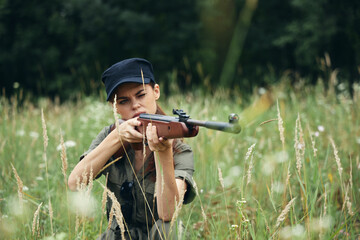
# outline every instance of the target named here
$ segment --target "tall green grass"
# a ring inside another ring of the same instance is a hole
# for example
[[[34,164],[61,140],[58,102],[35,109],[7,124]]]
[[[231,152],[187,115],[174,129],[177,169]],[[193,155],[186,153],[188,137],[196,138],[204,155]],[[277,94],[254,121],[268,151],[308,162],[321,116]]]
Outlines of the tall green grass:
[[[184,232],[192,239],[324,239],[335,238],[355,239],[359,237],[360,227],[359,205],[360,131],[360,86],[354,86],[354,96],[350,97],[346,92],[326,93],[321,84],[312,88],[304,86],[299,92],[293,89],[283,82],[264,94],[262,89],[252,95],[250,104],[244,104],[239,95],[233,94],[229,97],[228,91],[220,90],[211,95],[198,94],[176,95],[161,100],[161,105],[169,114],[172,108],[182,108],[195,119],[221,121],[226,121],[229,113],[235,112],[241,114],[242,134],[234,135],[205,129],[201,129],[197,137],[184,140],[193,148],[195,160],[195,179],[199,196],[190,204],[182,207],[180,217],[185,227]],[[67,190],[62,170],[64,157],[61,157],[61,135],[64,140],[68,165],[67,176],[76,164],[80,156],[88,147],[91,141],[104,126],[109,125],[114,121],[111,106],[96,98],[86,98],[61,104],[42,98],[35,103],[15,95],[10,100],[0,98],[0,143],[0,239],[95,239],[107,226],[101,207],[104,179],[95,181],[89,198],[79,206],[73,203],[82,199]],[[44,129],[42,123],[42,110],[49,144],[44,148]],[[49,215],[49,202],[51,202],[53,216]],[[22,188],[18,190],[19,180],[24,184]],[[279,115],[284,123],[279,126]],[[17,180],[12,165],[18,174]],[[284,143],[280,138],[283,133]]]

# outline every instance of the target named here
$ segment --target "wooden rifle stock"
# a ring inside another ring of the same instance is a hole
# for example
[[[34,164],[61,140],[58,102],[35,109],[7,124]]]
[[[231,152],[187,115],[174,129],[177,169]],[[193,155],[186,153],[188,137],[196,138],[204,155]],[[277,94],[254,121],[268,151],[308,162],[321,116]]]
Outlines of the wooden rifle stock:
[[[193,137],[197,135],[199,130],[199,126],[195,126],[190,128],[187,127],[185,123],[177,121],[178,122],[172,122],[155,120],[143,118],[141,116],[137,119],[143,124],[137,129],[141,134],[144,131],[149,123],[154,124],[157,128],[157,132],[158,136],[168,139]],[[119,149],[113,156],[115,159],[124,155],[126,149],[126,151],[131,147],[136,150],[142,149],[143,145],[142,143],[133,143],[123,142],[124,147],[120,147]],[[116,124],[111,124],[109,133],[110,132],[116,129]],[[123,124],[124,120],[119,120],[119,124]]]

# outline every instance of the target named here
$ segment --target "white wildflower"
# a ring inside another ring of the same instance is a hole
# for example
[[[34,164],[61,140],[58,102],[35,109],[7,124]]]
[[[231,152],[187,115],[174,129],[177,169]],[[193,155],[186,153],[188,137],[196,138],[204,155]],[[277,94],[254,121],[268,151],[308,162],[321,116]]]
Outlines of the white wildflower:
[[[232,226],[231,224],[231,229],[234,230],[238,228],[239,226],[235,224],[233,224]]]
[[[24,136],[25,135],[25,131],[23,130],[19,130],[16,132],[16,136]]]
[[[324,126],[320,125],[318,127],[318,131],[320,132],[324,132],[325,129]]]
[[[240,166],[234,165],[236,166],[231,167],[228,172],[228,175],[232,177],[238,177],[240,176],[242,172],[242,168]]]
[[[69,141],[64,142],[64,146],[67,148],[75,147],[76,146],[76,142],[71,140],[67,140]],[[61,151],[62,149],[62,147],[60,143],[57,147],[57,151]]]
[[[279,233],[280,239],[302,239],[303,236],[304,238],[305,230],[304,226],[298,224],[292,227],[290,226],[287,226],[281,229]]]
[[[266,93],[266,89],[262,87],[261,86],[258,90],[259,95],[262,95]]]
[[[262,173],[268,176],[275,170],[275,163],[272,161],[265,161],[262,165]]]
[[[310,230],[314,232],[324,232],[330,229],[332,223],[332,219],[328,214],[327,216],[319,218],[313,218],[310,223]]]
[[[33,138],[33,139],[37,139],[39,137],[39,133],[32,131],[29,133],[29,136]]]
[[[284,184],[280,182],[276,181],[277,182],[272,183],[271,188],[271,192],[279,193],[279,194],[283,193],[284,189]]]
[[[294,237],[299,237],[304,234],[305,230],[304,226],[303,226],[299,224],[295,225],[292,229],[292,232]]]
[[[289,157],[288,153],[285,151],[278,151],[280,152],[276,152],[274,156],[276,160],[277,163],[281,163],[286,162],[288,161]]]
[[[69,201],[70,209],[75,213],[77,213],[82,216],[86,216],[89,217],[94,215],[96,210],[96,201],[92,196],[85,193],[86,192],[78,191],[80,192],[75,192],[69,195],[70,196]]]
[[[297,149],[301,150],[302,148],[303,150],[303,145],[300,143],[297,144]]]

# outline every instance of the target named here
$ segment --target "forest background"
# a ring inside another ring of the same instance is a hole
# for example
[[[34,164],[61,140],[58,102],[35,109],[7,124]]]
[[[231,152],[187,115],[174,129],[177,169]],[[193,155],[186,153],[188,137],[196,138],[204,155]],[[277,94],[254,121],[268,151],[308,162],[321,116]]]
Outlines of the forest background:
[[[243,93],[251,93],[255,87],[266,87],[277,82],[285,75],[289,78],[292,84],[301,80],[308,84],[315,84],[319,78],[329,79],[328,72],[324,70],[331,60],[331,68],[336,70],[337,79],[336,85],[341,84],[340,88],[352,91],[352,84],[360,80],[360,2],[352,0],[339,1],[325,0],[293,0],[289,1],[271,0],[266,1],[248,0],[195,0],[152,1],[78,0],[29,1],[11,0],[0,0],[0,69],[2,94],[11,96],[21,89],[34,96],[48,96],[52,98],[72,99],[80,94],[88,95],[99,92],[102,87],[100,79],[102,72],[117,61],[131,57],[141,57],[149,59],[154,65],[156,79],[167,93],[179,89],[172,86],[179,85],[183,91],[197,87],[211,92],[219,86],[239,90]]]

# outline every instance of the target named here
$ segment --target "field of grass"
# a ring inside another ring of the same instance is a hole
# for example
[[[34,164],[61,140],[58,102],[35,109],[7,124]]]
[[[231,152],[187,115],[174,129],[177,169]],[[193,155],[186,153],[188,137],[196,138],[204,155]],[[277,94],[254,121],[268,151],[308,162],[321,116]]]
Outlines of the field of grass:
[[[195,159],[195,180],[197,184],[198,195],[193,202],[182,207],[180,217],[185,227],[183,232],[193,239],[360,239],[360,184],[360,86],[355,86],[354,96],[350,97],[346,92],[325,92],[322,85],[311,88],[303,87],[298,91],[283,83],[269,90],[259,89],[252,95],[250,104],[243,103],[240,95],[233,94],[229,98],[228,91],[220,90],[212,95],[197,94],[175,95],[159,103],[168,114],[172,108],[182,108],[194,119],[220,121],[227,121],[228,114],[234,112],[239,113],[243,131],[238,135],[202,129],[197,137],[184,140],[193,148]],[[112,123],[114,119],[111,107],[99,98],[83,98],[75,102],[60,104],[43,98],[34,103],[15,95],[10,102],[3,97],[0,102],[0,239],[95,239],[107,226],[106,216],[101,209],[104,178],[94,181],[92,189],[81,196],[68,191],[65,180],[83,152],[87,149],[91,141],[103,127]],[[67,151],[61,150],[64,145]]]

